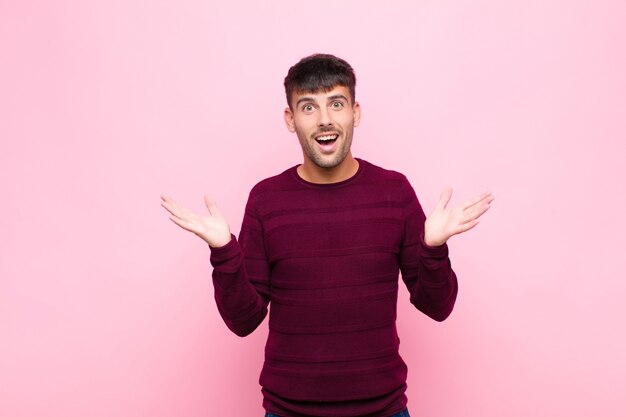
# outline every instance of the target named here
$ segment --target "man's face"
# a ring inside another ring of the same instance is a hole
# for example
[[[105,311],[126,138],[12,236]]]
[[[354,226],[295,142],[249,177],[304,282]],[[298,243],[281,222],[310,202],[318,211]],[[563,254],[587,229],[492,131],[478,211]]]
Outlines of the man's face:
[[[349,89],[344,86],[336,86],[331,91],[314,93],[306,92],[293,92],[291,99],[291,109],[285,109],[285,122],[290,132],[296,133],[303,151],[305,162],[309,161],[322,168],[333,168],[341,164],[350,152],[354,127],[358,126],[360,118],[360,108],[358,103],[351,103]]]

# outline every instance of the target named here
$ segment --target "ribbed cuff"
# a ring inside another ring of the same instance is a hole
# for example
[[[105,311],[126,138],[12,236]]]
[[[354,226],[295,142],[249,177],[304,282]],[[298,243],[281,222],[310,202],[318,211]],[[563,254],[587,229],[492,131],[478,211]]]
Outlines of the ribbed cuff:
[[[446,243],[440,246],[430,246],[422,241],[421,248],[422,246],[422,252],[430,258],[437,258],[439,259],[448,257],[449,252],[448,247]]]
[[[239,251],[239,246],[236,237],[231,233],[231,240],[225,245],[221,247],[216,248],[214,247],[210,247],[211,254],[210,257],[211,264],[216,268],[232,259],[238,255]]]
[[[420,243],[420,250],[422,259],[425,266],[429,269],[437,269],[448,262],[448,258],[449,252],[447,242],[440,246],[430,246],[425,243],[422,236]]]

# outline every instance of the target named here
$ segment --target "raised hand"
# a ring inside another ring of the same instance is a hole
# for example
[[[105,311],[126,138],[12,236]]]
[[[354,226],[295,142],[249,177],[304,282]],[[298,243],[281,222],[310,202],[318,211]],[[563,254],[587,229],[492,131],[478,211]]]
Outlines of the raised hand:
[[[452,188],[446,188],[443,192],[438,203],[426,220],[425,225],[425,229],[424,242],[429,246],[439,246],[444,244],[451,236],[470,230],[478,224],[478,218],[484,214],[489,208],[494,198],[490,192],[484,193],[462,204],[452,208],[447,207],[452,195]]]
[[[206,194],[204,200],[210,214],[205,216],[195,213],[181,206],[175,201],[169,197],[161,195],[162,202],[161,205],[171,214],[170,219],[180,227],[195,234],[204,240],[212,247],[221,247],[230,242],[231,238],[229,226],[225,219],[219,211],[214,200]]]

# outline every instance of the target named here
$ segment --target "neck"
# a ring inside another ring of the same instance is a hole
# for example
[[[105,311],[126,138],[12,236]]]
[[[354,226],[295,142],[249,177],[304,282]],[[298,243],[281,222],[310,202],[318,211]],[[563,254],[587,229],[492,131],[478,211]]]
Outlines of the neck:
[[[331,168],[325,168],[315,165],[312,161],[305,159],[304,163],[297,168],[297,172],[300,177],[306,181],[318,184],[329,184],[344,181],[355,175],[359,167],[359,162],[349,153],[344,160],[338,166]]]

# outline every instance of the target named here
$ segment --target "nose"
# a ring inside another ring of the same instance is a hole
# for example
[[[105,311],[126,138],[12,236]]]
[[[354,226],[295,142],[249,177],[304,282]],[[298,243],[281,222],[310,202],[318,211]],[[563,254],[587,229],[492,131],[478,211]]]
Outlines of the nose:
[[[318,126],[321,127],[332,125],[332,123],[329,110],[325,107],[323,105],[318,113],[319,115]]]

